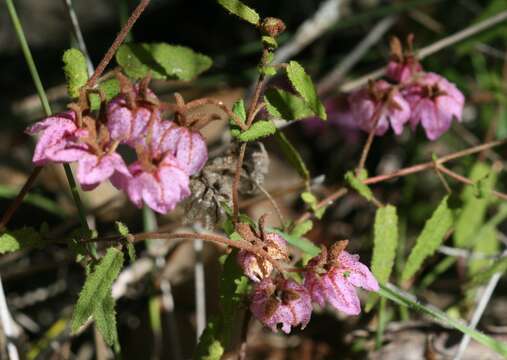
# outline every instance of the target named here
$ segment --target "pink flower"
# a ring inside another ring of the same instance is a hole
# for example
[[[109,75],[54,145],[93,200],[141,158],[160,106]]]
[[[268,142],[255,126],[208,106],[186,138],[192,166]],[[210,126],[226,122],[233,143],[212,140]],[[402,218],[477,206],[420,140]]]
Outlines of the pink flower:
[[[171,121],[166,121],[162,120],[156,124],[153,130],[152,150],[155,156],[168,152],[174,156],[182,169],[190,176],[197,174],[205,164],[208,158],[207,146],[205,141],[201,134],[186,127],[180,126]]]
[[[386,71],[386,76],[392,80],[399,83],[406,83],[410,81],[417,74],[423,71],[422,67],[418,61],[413,57],[408,57],[401,62],[391,59],[388,63]]]
[[[407,49],[405,52],[400,41],[397,37],[392,37],[390,42],[391,54],[391,58],[387,65],[386,76],[392,80],[399,83],[405,83],[409,82],[419,73],[423,71],[422,67],[419,62],[413,51],[413,36],[409,35],[407,38]]]
[[[107,124],[110,134],[112,140],[116,140],[134,147],[139,143],[144,144],[144,139],[148,131],[148,127],[159,121],[161,117],[161,113],[159,109],[147,102],[138,99],[135,99],[131,105],[126,94],[120,94],[108,103],[107,108]],[[133,95],[139,98],[139,86],[135,86]],[[147,88],[148,94],[155,99],[155,95]]]
[[[158,164],[144,164],[140,161],[136,162],[129,166],[129,177],[118,171],[113,174],[111,181],[114,186],[125,191],[132,202],[138,207],[142,207],[143,203],[159,213],[164,214],[174,209],[177,204],[190,195],[189,184],[189,177],[179,166],[175,158],[170,154],[166,154]]]
[[[360,128],[368,132],[376,125],[376,135],[384,135],[388,129],[390,124],[397,136],[402,133],[404,124],[410,119],[410,108],[408,104],[396,88],[385,81],[380,80],[374,83],[370,83],[368,87],[363,88],[354,93],[349,96],[350,107],[355,120]]]
[[[252,313],[256,318],[273,331],[277,331],[279,323],[286,334],[290,333],[291,328],[300,324],[302,329],[307,325],[311,317],[312,308],[310,296],[305,288],[292,280],[281,279],[275,284],[271,278],[265,278],[260,282],[255,284],[252,292],[251,299],[250,309]]]
[[[425,73],[415,84],[408,87],[404,92],[404,94],[410,106],[412,113],[410,120],[413,130],[420,122],[425,130],[428,139],[435,140],[449,129],[454,118],[461,122],[461,118],[465,100],[464,96],[455,85],[451,83],[439,75],[434,73]]]
[[[78,181],[84,190],[91,190],[96,187],[102,182],[109,179],[111,177],[117,172],[127,178],[131,176],[129,171],[122,157],[118,154],[114,152],[109,154],[105,154],[100,156],[85,152],[79,159],[76,175]]]
[[[259,282],[263,279],[271,275],[273,268],[271,262],[245,250],[240,250],[237,255],[237,259],[238,263],[243,270],[246,276],[255,282]],[[288,258],[288,242],[276,233],[266,233],[265,239],[261,244],[271,258],[275,260],[283,260]]]
[[[358,315],[361,311],[359,299],[356,292],[356,287],[360,287],[366,290],[373,291],[379,291],[379,285],[369,270],[364,264],[360,263],[358,255],[352,255],[342,249],[347,245],[339,242],[331,248],[329,256],[325,249],[308,263],[304,281],[304,285],[308,290],[313,300],[322,307],[327,303],[336,309],[350,315]]]
[[[76,114],[72,111],[67,111],[44,119],[36,123],[27,129],[26,132],[31,135],[42,132],[36,146],[32,160],[36,166],[41,166],[50,162],[67,163],[78,160],[87,150],[88,146],[78,140],[87,137],[87,131],[78,128],[75,122],[76,118]]]

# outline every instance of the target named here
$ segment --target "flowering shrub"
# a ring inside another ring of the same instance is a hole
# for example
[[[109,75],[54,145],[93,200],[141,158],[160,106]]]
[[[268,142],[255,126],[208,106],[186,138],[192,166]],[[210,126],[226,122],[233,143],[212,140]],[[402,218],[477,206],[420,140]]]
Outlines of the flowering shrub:
[[[465,100],[460,90],[443,76],[424,69],[413,46],[413,36],[408,36],[405,50],[397,38],[391,40],[391,54],[382,79],[373,78],[361,84],[344,97],[331,96],[321,103],[319,90],[299,61],[277,63],[275,54],[280,35],[286,29],[283,20],[262,16],[238,0],[217,0],[223,8],[250,24],[259,32],[262,49],[256,84],[251,95],[239,100],[230,108],[219,100],[207,97],[185,101],[179,93],[174,93],[174,101],[163,101],[150,86],[151,79],[190,81],[212,66],[211,58],[185,47],[160,43],[123,43],[126,35],[150,1],[142,0],[93,74],[87,74],[85,54],[75,49],[68,50],[63,57],[70,101],[66,111],[46,117],[27,128],[26,133],[37,138],[32,160],[37,169],[0,222],[0,253],[53,243],[47,228],[7,230],[6,226],[38,173],[38,169],[49,164],[64,164],[80,214],[81,227],[63,242],[86,270],[86,279],[74,309],[71,325],[72,334],[77,334],[93,321],[107,344],[119,354],[120,342],[117,330],[113,284],[118,281],[124,265],[123,249],[135,263],[135,244],[148,239],[174,240],[179,239],[201,240],[220,245],[227,250],[221,260],[223,269],[220,281],[220,313],[209,321],[197,346],[196,359],[216,359],[239,348],[237,330],[247,318],[242,312],[248,309],[255,319],[273,332],[291,333],[294,328],[304,329],[310,322],[313,310],[337,312],[344,316],[358,316],[365,306],[367,312],[378,304],[379,342],[385,323],[385,299],[416,308],[480,341],[503,355],[507,354],[507,346],[428,306],[422,305],[390,283],[393,270],[399,273],[400,286],[407,290],[426,262],[452,233],[456,246],[468,247],[475,228],[468,221],[483,226],[490,195],[505,199],[507,195],[494,190],[496,170],[480,163],[471,181],[443,165],[449,160],[487,150],[504,142],[492,142],[389,173],[370,177],[366,169],[366,162],[375,136],[401,135],[409,124],[414,132],[420,123],[429,141],[436,141],[451,128],[453,120],[461,121]],[[369,185],[419,172],[434,169],[448,192],[452,192],[443,175],[475,187],[473,193],[464,192],[462,212],[455,210],[450,194],[444,197],[425,223],[406,260],[394,267],[398,250],[398,216],[396,207],[385,202]],[[321,199],[303,157],[282,131],[282,126],[308,117],[307,130],[318,132],[326,119],[342,130],[348,144],[359,141],[355,128],[369,133],[356,166],[344,174],[344,185]],[[69,164],[76,164],[76,180],[82,190],[89,191],[109,180],[135,207],[165,215],[184,204],[186,223],[193,226],[195,232],[148,232],[132,234],[124,223],[116,222],[117,234],[105,235],[89,229]],[[324,239],[320,247],[305,237],[323,217],[329,205],[352,191],[375,209],[371,261],[360,260],[352,241]],[[268,137],[278,144],[287,162],[302,179],[298,198],[305,210],[298,218],[286,219],[275,199],[264,187],[270,155],[260,141]],[[242,211],[243,200],[251,194],[268,198],[280,220],[278,226],[267,226],[266,213],[254,219]],[[224,148],[212,150],[200,130],[224,115],[229,124],[223,135]],[[269,81],[277,75],[289,85],[282,89]],[[102,76],[114,54],[118,68]],[[198,112],[205,106],[219,112],[204,116]],[[102,242],[109,247],[104,253],[95,245]],[[361,305],[365,290],[369,293],[365,304]],[[157,255],[157,268],[165,257]],[[158,278],[155,285],[163,290]]]

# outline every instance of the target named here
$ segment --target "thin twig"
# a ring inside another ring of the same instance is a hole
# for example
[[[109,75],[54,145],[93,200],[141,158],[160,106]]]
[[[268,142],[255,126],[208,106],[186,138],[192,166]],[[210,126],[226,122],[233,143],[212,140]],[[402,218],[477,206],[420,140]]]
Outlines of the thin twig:
[[[196,311],[196,343],[197,343],[206,326],[206,305],[205,282],[205,277],[203,261],[203,239],[195,239],[193,242],[193,247],[195,255],[194,274],[195,301]],[[204,231],[201,227],[196,225],[194,228],[197,232]]]
[[[431,161],[404,168],[391,173],[368,178],[362,183],[369,185],[378,183],[409,175],[434,168],[436,162],[439,165],[452,160],[484,151],[484,150],[499,146],[507,143],[507,139],[494,141],[476,146],[440,157],[435,162]],[[347,188],[341,187],[335,191],[317,204],[317,209],[328,206],[343,196],[348,192]],[[296,221],[297,224],[303,222],[312,217],[312,212],[304,212]],[[495,194],[498,196],[499,193]]]
[[[86,59],[88,71],[88,74],[91,75],[94,71],[93,65],[90,58],[83,36],[79,23],[79,22],[72,4],[72,0],[63,0],[66,7],[72,26],[73,33],[79,47],[79,48],[84,55]]]
[[[0,231],[4,230],[6,226],[19,206],[20,206],[23,200],[41,171],[43,167],[35,167],[23,186],[12,203],[11,203],[7,209],[4,213],[0,222]]]
[[[2,282],[0,277],[0,318],[1,326],[4,332],[7,339],[7,349],[10,360],[19,360],[19,356],[18,351],[12,340],[18,337],[20,333],[16,333],[14,320],[12,318],[8,308],[6,300]]]
[[[201,239],[210,242],[248,251],[258,255],[264,258],[273,264],[273,266],[281,273],[285,272],[282,265],[271,257],[268,253],[261,248],[258,248],[245,241],[237,241],[226,238],[227,237],[212,234],[184,233],[173,233],[173,234],[154,232],[150,232],[148,233],[143,233],[132,235],[131,234],[130,239],[135,242],[142,241],[153,238],[157,238],[169,240],[184,239]],[[103,239],[97,238],[90,240],[100,241]]]
[[[280,64],[291,58],[298,53],[333,26],[339,18],[341,14],[340,7],[342,0],[328,0],[323,2],[313,16],[305,21],[298,29],[290,41],[285,45],[279,48],[275,53],[273,64]]]
[[[40,100],[42,106],[46,116],[51,116],[52,112],[36,66],[25,36],[24,31],[18,16],[12,0],[6,0],[6,2],[10,17],[13,23],[16,34],[21,46],[24,57],[26,61]],[[79,214],[82,225],[86,228],[86,219],[85,212],[72,171],[69,164],[64,164],[63,166],[71,191],[73,198]]]
[[[124,27],[121,30],[97,67],[93,75],[91,76],[86,85],[89,88],[93,88],[95,85],[98,79],[102,74],[109,63],[111,61],[117,50],[121,45],[135,23],[146,8],[149,4],[151,0],[142,0],[136,8],[135,8]]]
[[[469,324],[469,328],[475,329],[483,314],[488,304],[502,274],[500,272],[494,274],[490,279],[482,294],[473,314]],[[453,360],[460,360],[464,354],[469,343],[471,339],[469,335],[465,334],[462,339],[459,346],[455,356]],[[503,255],[507,255],[507,251],[504,251]]]
[[[439,51],[445,48],[453,45],[465,39],[492,27],[506,20],[507,20],[507,11],[504,11],[494,16],[472,25],[454,34],[444,38],[434,43],[420,49],[417,53],[418,57],[422,59]],[[386,67],[383,67],[363,76],[359,78],[345,83],[340,87],[340,91],[344,92],[348,92],[364,85],[370,80],[376,79],[384,75]]]
[[[447,168],[443,166],[439,165],[438,168],[442,173],[444,173],[454,179],[468,185],[474,185],[477,183],[465,177],[458,174]],[[491,194],[503,200],[507,200],[507,194],[493,190],[492,189]]]
[[[396,22],[396,17],[392,16],[383,19],[375,25],[363,40],[349,53],[347,55],[331,72],[322,77],[317,86],[318,95],[322,96],[334,89],[338,87],[339,83],[344,79],[346,75],[368,51],[371,47],[377,43],[384,35]]]

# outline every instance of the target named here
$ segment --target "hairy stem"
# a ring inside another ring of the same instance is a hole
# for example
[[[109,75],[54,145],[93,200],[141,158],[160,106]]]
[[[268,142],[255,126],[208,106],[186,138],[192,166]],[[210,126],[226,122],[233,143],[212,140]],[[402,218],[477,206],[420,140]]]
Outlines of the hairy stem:
[[[258,248],[245,241],[236,241],[222,236],[211,234],[189,233],[173,233],[173,234],[154,232],[150,232],[146,233],[142,233],[130,236],[129,240],[136,242],[154,238],[171,240],[180,239],[199,239],[206,241],[228,246],[242,250],[245,250],[253,253],[271,262],[276,269],[281,273],[284,273],[284,268],[279,262],[275,260],[265,251],[261,248]],[[98,241],[99,239],[91,239]]]
[[[135,23],[144,11],[149,4],[151,0],[142,0],[139,4],[134,10],[129,18],[126,23],[118,34],[113,43],[104,56],[97,67],[95,71],[88,81],[86,87],[90,88],[94,87],[97,81],[104,71],[107,66],[110,62],[118,49],[128,35],[131,29]]]

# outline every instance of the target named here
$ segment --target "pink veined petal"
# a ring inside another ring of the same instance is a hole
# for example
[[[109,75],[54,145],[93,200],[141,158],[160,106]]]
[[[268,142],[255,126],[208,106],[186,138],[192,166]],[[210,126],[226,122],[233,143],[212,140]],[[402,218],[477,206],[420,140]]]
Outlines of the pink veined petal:
[[[51,161],[64,162],[71,162],[76,160],[71,154],[64,154],[56,155],[66,148],[70,144],[72,144],[74,139],[72,135],[76,132],[77,128],[73,120],[73,113],[69,112],[65,112],[45,119],[33,125],[26,130],[27,133],[32,135],[39,132],[42,132],[35,149],[32,161],[37,165],[43,165]]]
[[[192,131],[188,129],[184,129],[176,145],[176,151],[175,156],[181,168],[190,176],[197,174],[202,168],[206,162],[208,157],[207,146],[205,140],[199,132]]]
[[[411,113],[410,107],[407,101],[398,93],[392,98],[401,109],[395,108],[390,109],[389,114],[389,118],[391,126],[396,135],[400,135],[403,131],[404,125],[409,121]]]
[[[321,279],[318,274],[312,271],[308,271],[310,272],[305,273],[304,281],[304,285],[308,291],[313,301],[323,308],[325,305],[326,299],[323,286],[322,287]]]
[[[166,211],[165,205],[161,199],[161,193],[160,184],[152,174],[144,172],[136,176],[131,180],[129,181],[128,188],[128,194],[131,201],[138,207],[142,207],[143,202],[152,209],[160,213],[165,213]]]
[[[378,291],[379,287],[378,283],[371,272],[368,267],[360,262],[358,255],[352,255],[345,251],[340,252],[339,261],[339,267],[336,271],[340,273],[346,280],[356,287],[360,287],[366,290],[373,291]]]
[[[272,330],[276,332],[280,324],[282,330],[286,333],[290,333],[292,327],[300,325],[303,329],[310,320],[312,310],[311,303],[311,299],[306,289],[300,285],[290,280],[285,281],[280,285],[279,290],[281,293],[288,291],[298,295],[298,298],[290,300],[284,304],[282,299],[274,300],[273,295],[275,292],[275,286],[269,277],[254,285],[253,291],[251,296],[250,309],[253,315]],[[274,301],[278,301],[277,307],[270,313],[266,313],[266,307]]]
[[[327,302],[336,309],[348,315],[358,315],[361,311],[360,302],[355,289],[339,272],[333,271],[321,277],[322,281],[322,285]]]
[[[123,160],[119,154],[114,153],[112,154],[108,154],[101,157],[89,154],[81,158],[78,163],[77,174],[77,178],[80,184],[88,188],[92,188],[111,177],[116,170],[126,176],[128,176],[129,172]]]

